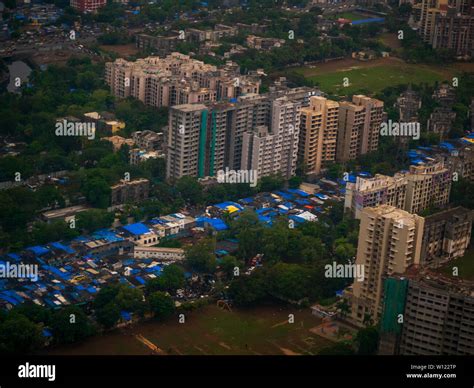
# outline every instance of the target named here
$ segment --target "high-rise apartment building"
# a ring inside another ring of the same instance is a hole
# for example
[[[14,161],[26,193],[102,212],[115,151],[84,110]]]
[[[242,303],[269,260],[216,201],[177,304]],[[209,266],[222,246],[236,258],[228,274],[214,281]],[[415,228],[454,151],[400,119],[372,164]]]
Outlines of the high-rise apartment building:
[[[364,129],[364,123],[365,115],[364,108],[346,101],[340,102],[339,113],[339,119],[337,141],[337,160],[343,162],[355,159],[360,153],[360,149],[361,135]]]
[[[147,105],[158,107],[197,103],[203,103],[234,98],[247,93],[259,93],[260,80],[253,77],[240,75],[238,66],[231,62],[220,68],[190,58],[189,56],[174,52],[165,58],[149,57],[130,62],[120,58],[113,62],[106,63],[105,80],[111,88],[112,94],[120,98],[133,97],[138,99]]]
[[[299,153],[300,161],[304,164],[307,174],[319,174],[325,162],[335,161],[338,123],[339,117],[339,103],[327,99],[323,97],[315,96],[310,98],[310,106],[301,109],[301,119],[299,137]]]
[[[357,255],[355,264],[364,267],[364,281],[354,281],[352,291],[346,294],[351,306],[351,318],[356,324],[363,325],[370,319],[374,323],[378,322],[382,310],[383,282],[385,278],[394,274],[403,274],[412,265],[419,263],[421,250],[423,229],[423,218],[388,205],[381,205],[377,207],[363,209],[361,213],[361,219]]]
[[[403,277],[395,276],[388,278],[385,282],[384,309],[381,321],[379,354],[424,355],[474,355],[474,298],[473,294],[474,282],[463,279],[448,277],[435,272],[422,269],[411,268]]]
[[[364,208],[377,206],[383,204],[393,206],[401,209],[405,208],[406,189],[408,183],[405,174],[396,173],[393,177],[377,174],[371,178],[357,177],[355,183],[347,182],[345,196],[345,209],[352,214],[359,220],[360,214]]]
[[[462,207],[456,207],[425,217],[421,258],[420,262],[422,266],[438,267],[451,260],[464,255],[469,245],[471,238],[473,212]]]
[[[298,137],[300,125],[300,119],[301,103],[292,101],[287,97],[281,97],[271,101],[270,112],[270,126],[260,126],[253,130],[252,128],[244,134],[242,150],[241,169],[246,170],[253,170],[257,171],[259,177],[276,174],[280,174],[287,179],[294,175],[296,171],[298,143]]]
[[[436,49],[447,49],[451,50],[458,56],[472,56],[474,52],[474,15],[472,2],[468,0],[456,1],[449,2],[448,0],[423,0],[422,5],[419,29],[422,39]]]
[[[188,104],[175,106],[170,109],[168,139],[168,157],[167,178],[177,179],[184,175],[200,177],[216,176],[219,170],[227,168],[234,170],[245,169],[259,170],[262,176],[279,173],[288,178],[295,174],[296,170],[299,126],[300,128],[300,111],[308,96],[308,91],[302,94],[299,89],[297,93],[271,92],[264,95],[248,94],[230,102],[218,102],[210,104]],[[254,150],[257,146],[265,148],[270,144],[274,145],[264,153],[266,158],[270,158],[269,152],[275,155],[270,156],[274,162],[267,169],[258,157],[261,153]]]
[[[169,113],[169,120],[167,146],[167,177],[170,179],[177,179],[183,176],[204,176],[205,156],[205,145],[207,130],[207,126],[208,108],[202,104],[186,104],[171,107]]]
[[[418,213],[427,208],[443,208],[448,204],[450,191],[452,183],[452,178],[450,170],[445,167],[443,162],[436,162],[427,164],[413,165],[410,166],[408,174],[406,175],[408,180],[405,204],[405,210],[411,213]]]
[[[378,144],[381,125],[383,117],[383,102],[378,100],[361,95],[354,95],[351,102],[341,102],[339,106],[339,119],[337,141],[337,152],[336,156],[337,160],[343,162],[357,158],[359,156],[378,149]]]
[[[346,186],[345,201],[345,209],[353,214],[356,218],[360,217],[361,210],[368,206],[376,206],[382,204],[388,204],[405,210],[411,213],[418,213],[428,208],[444,208],[448,203],[452,180],[451,171],[445,167],[443,162],[428,163],[410,166],[409,171],[396,173],[393,177],[386,176],[378,174],[372,178],[357,177],[356,183],[348,182]]]

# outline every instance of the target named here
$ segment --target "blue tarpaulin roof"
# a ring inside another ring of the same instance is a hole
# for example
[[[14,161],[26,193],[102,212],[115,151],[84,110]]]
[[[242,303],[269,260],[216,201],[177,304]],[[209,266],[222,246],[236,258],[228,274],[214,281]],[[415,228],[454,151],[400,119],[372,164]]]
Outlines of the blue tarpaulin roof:
[[[94,232],[93,237],[97,239],[104,239],[110,242],[112,242],[123,241],[124,239],[116,234],[115,232],[105,229],[101,229]]]
[[[228,229],[228,228],[224,221],[221,220],[217,218],[199,217],[195,220],[198,227],[200,227],[209,226],[218,231],[224,230]]]
[[[291,200],[295,197],[292,194],[286,193],[282,191],[274,191],[274,194],[276,194],[280,196],[286,200]]]
[[[30,251],[31,251],[37,255],[40,256],[49,252],[49,249],[46,248],[41,246],[35,246],[27,248],[26,249]]]
[[[287,189],[286,191],[293,194],[296,194],[302,197],[308,197],[309,195],[308,193],[302,190],[296,189]]]
[[[120,314],[122,319],[124,319],[126,321],[130,321],[131,319],[131,313],[126,311],[121,311]]]
[[[451,150],[455,148],[451,143],[446,142],[442,142],[438,145],[443,148],[448,148],[446,149]]]
[[[7,256],[15,261],[19,261],[21,258],[18,254],[14,253],[11,253],[7,254]]]
[[[367,19],[355,20],[350,23],[353,25],[357,25],[371,23],[380,23],[385,21],[385,18],[369,18]]]
[[[69,247],[70,246],[63,245],[63,244],[59,242],[54,242],[56,243],[51,243],[50,245],[55,248],[63,251],[70,254],[75,253],[75,250]]]
[[[129,232],[134,235],[141,235],[150,232],[150,230],[147,226],[142,223],[135,223],[133,224],[127,225],[123,227],[123,228]]]

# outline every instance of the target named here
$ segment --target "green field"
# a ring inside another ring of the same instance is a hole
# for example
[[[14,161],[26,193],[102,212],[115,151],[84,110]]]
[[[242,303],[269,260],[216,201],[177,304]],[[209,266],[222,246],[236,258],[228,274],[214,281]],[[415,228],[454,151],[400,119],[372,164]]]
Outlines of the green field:
[[[400,65],[396,64],[392,64],[375,66],[370,67],[370,62],[369,61],[366,68],[362,62],[359,68],[350,68],[317,74],[311,75],[311,72],[306,69],[302,68],[295,70],[315,82],[318,83],[322,91],[332,95],[342,95],[353,94],[359,92],[374,93],[378,92],[387,87],[402,84],[415,83],[413,84],[426,83],[432,84],[436,81],[441,81],[445,80],[445,76],[442,72],[422,66],[409,64]],[[349,86],[343,87],[344,77],[348,77]]]
[[[441,272],[447,275],[452,276],[453,272],[453,267],[458,267],[458,277],[467,280],[474,281],[474,249],[470,249],[464,256],[453,261],[448,264],[440,269]]]
[[[321,323],[320,319],[312,315],[309,308],[301,310],[270,307],[247,310],[222,310],[214,306],[209,306],[186,314],[186,321],[182,325],[173,318],[164,323],[151,322],[141,323],[132,327],[92,338],[83,343],[49,350],[47,354],[66,355],[128,355],[152,354],[151,350],[135,338],[140,334],[162,350],[160,354],[183,355],[306,355],[317,354],[321,348],[328,346],[333,343],[309,331]],[[288,323],[288,314],[294,314],[295,323]]]
[[[357,13],[351,12],[343,12],[337,14],[330,18],[335,19],[337,19],[341,18],[348,19],[352,21],[360,20],[370,18],[370,16],[365,16]]]

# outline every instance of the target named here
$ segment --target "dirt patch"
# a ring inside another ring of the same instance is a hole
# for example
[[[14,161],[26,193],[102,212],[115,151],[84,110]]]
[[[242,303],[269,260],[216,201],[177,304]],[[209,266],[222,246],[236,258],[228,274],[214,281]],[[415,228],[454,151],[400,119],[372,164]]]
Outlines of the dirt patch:
[[[283,355],[293,356],[297,355],[301,355],[301,353],[297,353],[289,349],[280,347],[278,348],[285,354]]]
[[[230,346],[223,342],[219,342],[219,345],[228,350],[232,350],[232,348]]]
[[[136,48],[134,44],[128,44],[126,45],[103,45],[99,46],[99,48],[105,51],[113,52],[120,56],[129,56],[134,55],[138,53],[138,49]]]

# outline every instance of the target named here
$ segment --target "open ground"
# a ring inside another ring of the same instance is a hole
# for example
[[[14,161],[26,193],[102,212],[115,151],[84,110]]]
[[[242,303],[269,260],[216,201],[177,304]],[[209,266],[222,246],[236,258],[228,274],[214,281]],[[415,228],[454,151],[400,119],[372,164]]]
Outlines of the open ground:
[[[322,320],[314,316],[309,308],[300,310],[288,308],[264,307],[256,309],[227,311],[214,306],[207,306],[190,313],[186,313],[185,323],[178,323],[178,318],[172,318],[165,323],[151,322],[141,323],[125,329],[116,330],[110,333],[92,338],[83,343],[49,350],[47,354],[76,355],[142,355],[146,354],[197,355],[308,355],[317,354],[320,349],[333,343],[317,334],[317,329]],[[294,314],[294,323],[288,323],[288,314]]]
[[[426,83],[430,84],[447,80],[451,80],[454,76],[459,75],[463,72],[474,72],[474,63],[461,63],[442,66],[438,65],[411,64],[395,57],[373,59],[367,62],[350,59],[337,60],[310,66],[291,69],[317,83],[323,91],[331,95],[340,96],[356,93],[365,93],[369,94],[376,93],[387,87],[402,84],[417,84]],[[346,76],[350,85],[345,87],[343,83]]]

